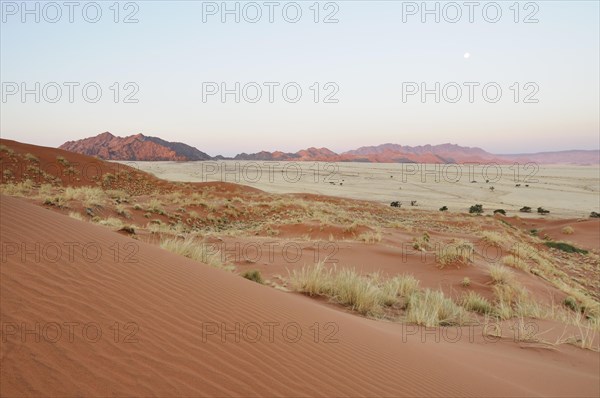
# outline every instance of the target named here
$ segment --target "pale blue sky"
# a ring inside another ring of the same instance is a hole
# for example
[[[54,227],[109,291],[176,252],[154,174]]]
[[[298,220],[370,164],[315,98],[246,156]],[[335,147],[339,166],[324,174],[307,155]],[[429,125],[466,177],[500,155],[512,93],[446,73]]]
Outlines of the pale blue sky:
[[[97,24],[85,22],[78,8],[70,24],[65,13],[57,23],[35,23],[30,15],[25,23],[6,12],[7,2],[3,1],[0,46],[0,81],[33,84],[37,82],[98,82],[104,94],[98,103],[86,103],[76,89],[74,104],[66,101],[66,87],[59,103],[34,102],[32,95],[22,104],[19,95],[9,96],[1,104],[1,137],[50,146],[108,131],[118,135],[141,133],[190,144],[212,155],[273,150],[295,151],[310,146],[324,146],[336,151],[390,142],[406,145],[452,143],[481,147],[496,154],[568,149],[595,149],[599,148],[599,2],[536,2],[538,24],[513,23],[512,1],[500,3],[503,17],[495,24],[485,22],[480,8],[475,10],[475,23],[468,23],[466,14],[459,23],[420,21],[420,13],[402,22],[403,2],[361,1],[338,1],[337,24],[313,23],[312,1],[299,3],[304,14],[298,23],[288,23],[282,17],[281,6],[275,10],[275,23],[268,23],[266,14],[259,23],[220,21],[219,14],[202,23],[203,1],[138,1],[137,24],[113,23],[112,1],[100,2],[103,15]],[[286,103],[277,91],[274,104],[264,99],[256,103],[221,102],[217,96],[202,103],[202,82],[242,82],[298,82],[304,91],[298,103]],[[416,96],[402,103],[402,82],[426,82],[431,88],[435,82],[498,82],[504,94],[498,103],[487,103],[476,88],[474,104],[464,99],[457,103],[435,103],[430,95],[424,104]],[[139,86],[138,103],[114,103],[109,87],[115,82],[134,82]],[[338,103],[314,103],[309,87],[315,82],[334,82],[339,86]],[[512,83],[536,82],[538,103],[513,103]],[[520,1],[520,19],[533,10]],[[120,19],[134,8],[121,9]],[[320,2],[321,18],[327,13]]]

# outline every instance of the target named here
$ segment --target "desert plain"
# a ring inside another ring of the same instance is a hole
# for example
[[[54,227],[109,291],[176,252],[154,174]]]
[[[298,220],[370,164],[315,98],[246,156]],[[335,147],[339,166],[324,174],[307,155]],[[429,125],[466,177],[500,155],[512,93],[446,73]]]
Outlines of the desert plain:
[[[599,332],[600,328],[600,219],[589,216],[598,210],[598,167],[540,166],[532,180],[515,180],[509,168],[497,182],[492,175],[461,178],[460,182],[434,182],[435,174],[423,183],[414,165],[300,164],[300,179],[282,163],[253,183],[251,170],[234,171],[226,180],[214,174],[221,162],[155,163],[114,163],[58,149],[0,139],[1,184],[0,189],[0,321],[0,395],[5,396],[296,396],[447,397],[600,396]],[[474,204],[482,204],[481,211],[468,212]],[[520,213],[522,206],[531,206],[532,213]],[[551,212],[538,215],[538,206]]]
[[[437,210],[444,205],[451,211],[464,211],[474,204],[479,203],[492,210],[501,209],[517,213],[525,205],[533,208],[542,207],[550,211],[549,216],[572,217],[587,217],[591,211],[600,212],[600,165],[580,165],[524,163],[504,164],[420,164],[410,163],[398,164],[347,162],[323,162],[210,160],[198,162],[157,162],[139,161],[122,163],[170,181],[189,182],[230,182],[254,187],[270,193],[308,193],[371,201],[388,204],[394,201],[401,201],[403,206],[410,206],[412,201],[416,201],[415,205],[424,210]]]

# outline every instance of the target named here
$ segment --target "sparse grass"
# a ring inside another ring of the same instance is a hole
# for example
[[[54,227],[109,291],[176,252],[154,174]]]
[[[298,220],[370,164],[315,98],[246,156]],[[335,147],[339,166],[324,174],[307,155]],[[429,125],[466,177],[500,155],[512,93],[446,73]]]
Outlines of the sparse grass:
[[[99,220],[98,224],[109,227],[110,228],[119,229],[123,228],[124,224],[120,219],[112,217],[107,218]]]
[[[194,238],[189,237],[185,239],[171,238],[163,239],[160,244],[161,247],[176,254],[181,255],[190,259],[207,264],[215,268],[223,269],[229,271],[233,271],[234,267],[223,262],[221,258],[220,252],[213,247],[209,247],[205,244],[201,242],[197,242]]]
[[[406,301],[406,320],[419,325],[432,326],[463,324],[466,317],[465,310],[457,305],[440,291],[434,291],[427,289],[422,291],[418,289],[419,282],[411,275],[402,275],[382,282],[377,274],[373,279],[361,276],[352,269],[344,269],[337,272],[332,268],[326,269],[322,262],[313,266],[305,267],[299,270],[294,270],[290,275],[290,281],[294,289],[312,296],[317,295],[325,296],[364,315],[378,316],[382,314],[385,307],[394,305],[403,297]]]
[[[44,195],[42,198],[42,203],[45,205],[55,206],[59,208],[68,208],[68,206],[67,202],[63,196],[61,195]]]
[[[436,261],[440,264],[440,268],[443,268],[445,265],[457,262],[458,261],[465,263],[466,262],[471,262],[474,250],[473,244],[467,241],[459,239],[446,245],[442,245],[437,256],[436,257]]]
[[[260,284],[264,284],[264,281],[259,270],[252,270],[250,271],[246,271],[240,275],[246,279],[253,281]]]
[[[429,327],[449,325],[463,325],[468,317],[465,309],[457,305],[450,299],[444,296],[443,292],[426,289],[413,293],[408,299],[407,311],[406,318],[407,322]]]
[[[384,305],[391,306],[397,303],[399,298],[407,299],[412,294],[418,290],[419,281],[411,275],[403,275],[399,276],[396,276],[390,279],[385,280],[380,283]],[[379,280],[379,275],[376,275],[374,279]]]
[[[56,159],[58,162],[59,163],[66,167],[68,167],[70,166],[70,162],[62,156],[57,156]]]
[[[471,283],[471,282],[470,278],[466,277],[465,276],[461,282],[461,286],[465,287],[469,287]]]
[[[67,187],[62,195],[63,199],[68,202],[73,200],[80,202],[86,207],[90,207],[103,206],[107,199],[106,193],[102,189],[94,187]]]
[[[508,241],[506,237],[497,232],[491,231],[483,231],[480,235],[481,239],[486,243],[492,246],[497,247],[501,247],[503,242],[504,242]]]
[[[570,235],[574,233],[574,229],[570,226],[566,226],[562,228],[561,231],[562,234]]]
[[[320,262],[312,266],[304,266],[299,270],[294,270],[290,276],[290,280],[295,290],[312,296],[326,295],[330,297],[332,289],[332,268],[327,269],[324,264],[324,263]]]
[[[161,201],[155,198],[152,198],[146,205],[146,211],[157,214],[162,215],[166,214],[163,205]]]
[[[119,204],[115,206],[115,210],[117,213],[119,215],[128,219],[130,219],[132,216],[131,212],[128,211],[124,205],[120,204]]]
[[[377,232],[368,231],[359,235],[357,238],[357,240],[365,242],[369,244],[372,244],[380,242],[382,240],[382,236],[381,232],[377,231]]]
[[[411,296],[417,290],[418,282],[413,276],[407,275],[398,276],[384,281],[378,273],[369,278],[362,276],[353,269],[344,269],[326,268],[322,262],[311,266],[305,266],[290,273],[290,283],[294,290],[313,296],[326,296],[338,303],[348,307],[361,314],[371,316],[383,316],[384,308],[392,306],[399,302],[399,298]]]
[[[84,221],[84,219],[82,215],[80,213],[76,212],[69,212],[69,217],[82,221]]]
[[[479,294],[473,291],[469,291],[467,294],[463,295],[462,299],[461,304],[466,310],[475,312],[483,314],[491,314],[493,311],[493,307],[491,303],[486,299]]]
[[[37,163],[39,160],[37,157],[30,153],[26,153],[24,156],[24,159],[29,161]]]
[[[30,180],[26,180],[21,182],[4,184],[0,185],[0,193],[5,195],[19,197],[30,196],[34,187],[34,182]]]
[[[416,250],[426,250],[430,248],[430,243],[431,239],[429,234],[425,231],[420,237],[414,238],[413,239],[413,248]]]
[[[516,256],[512,255],[509,255],[502,258],[502,263],[505,265],[515,268],[520,269],[526,272],[530,272],[530,266],[524,261],[520,258]]]
[[[491,266],[489,270],[489,274],[495,284],[510,284],[514,280],[514,276],[513,272],[509,270],[509,269],[502,265],[495,264]]]
[[[382,307],[387,301],[386,296],[373,280],[361,276],[352,269],[343,269],[336,273],[332,284],[333,290],[331,292],[335,301],[343,305],[347,306],[361,314],[374,316],[382,314]]]

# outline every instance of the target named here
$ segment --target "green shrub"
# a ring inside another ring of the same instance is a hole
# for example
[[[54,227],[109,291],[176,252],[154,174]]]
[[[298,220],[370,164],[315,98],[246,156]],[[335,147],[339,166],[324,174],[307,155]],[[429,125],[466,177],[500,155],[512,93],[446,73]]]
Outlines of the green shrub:
[[[483,206],[480,204],[474,204],[476,205],[472,205],[469,209],[469,213],[472,214],[482,214],[483,212]]]
[[[252,270],[251,271],[247,271],[241,274],[242,277],[260,284],[264,284],[264,281],[259,270]]]
[[[568,253],[575,253],[588,254],[588,250],[580,249],[570,244],[563,242],[546,241],[544,243],[547,247],[559,249],[559,250],[564,251]]]

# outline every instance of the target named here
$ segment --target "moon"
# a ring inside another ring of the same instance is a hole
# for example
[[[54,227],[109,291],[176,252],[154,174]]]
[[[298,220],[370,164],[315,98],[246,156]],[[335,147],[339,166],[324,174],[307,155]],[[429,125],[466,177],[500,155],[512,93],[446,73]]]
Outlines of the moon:
[[[463,53],[465,54],[463,55],[465,59],[469,59],[471,55],[469,52],[465,52],[467,53]]]

